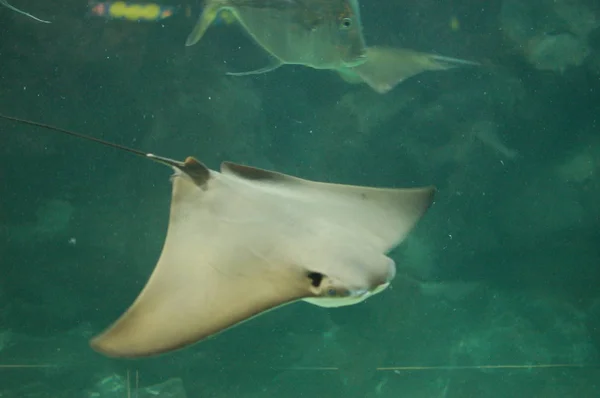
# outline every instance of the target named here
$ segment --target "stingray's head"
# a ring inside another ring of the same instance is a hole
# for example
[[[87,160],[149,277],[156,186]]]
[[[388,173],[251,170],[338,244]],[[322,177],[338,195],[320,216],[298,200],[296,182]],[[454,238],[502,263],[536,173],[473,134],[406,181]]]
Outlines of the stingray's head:
[[[338,272],[328,275],[316,272],[309,272],[307,276],[310,280],[314,297],[302,299],[307,302],[323,307],[338,307],[351,305],[359,303],[371,296],[381,292],[389,286],[391,281],[395,277],[396,271],[395,261],[384,255],[382,260],[385,264],[384,268],[378,267],[367,266],[360,264],[349,265],[342,270],[344,272]],[[379,268],[382,272],[369,272]]]

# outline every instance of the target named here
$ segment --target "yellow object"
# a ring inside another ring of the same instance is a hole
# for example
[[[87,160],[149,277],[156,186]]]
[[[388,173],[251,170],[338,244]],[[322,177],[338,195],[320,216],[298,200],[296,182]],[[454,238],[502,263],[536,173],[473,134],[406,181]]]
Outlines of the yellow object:
[[[109,16],[116,18],[122,18],[132,20],[147,19],[152,20],[161,18],[163,10],[159,5],[153,4],[139,5],[141,4],[129,4],[125,2],[119,1],[118,2],[112,3],[109,10]]]

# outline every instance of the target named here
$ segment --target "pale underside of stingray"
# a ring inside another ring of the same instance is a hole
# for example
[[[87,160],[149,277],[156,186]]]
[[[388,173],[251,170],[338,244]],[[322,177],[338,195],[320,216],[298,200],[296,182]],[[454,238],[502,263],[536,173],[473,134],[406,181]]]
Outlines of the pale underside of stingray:
[[[106,355],[117,357],[135,357],[155,355],[185,347],[274,308],[299,300],[326,307],[354,304],[386,288],[395,275],[395,263],[385,254],[401,242],[432,203],[434,191],[433,187],[406,189],[385,189],[314,182],[278,173],[224,162],[220,172],[210,170],[192,157],[180,162],[149,155],[153,159],[171,166],[175,170],[168,231],[161,255],[151,277],[134,303],[114,325],[91,341],[92,348]]]
[[[39,22],[46,23],[50,23],[50,21],[43,20],[35,16],[17,8],[9,4],[7,0],[0,0],[0,4],[18,13],[26,16]]]
[[[405,80],[426,71],[439,71],[466,66],[478,66],[479,63],[456,58],[421,52],[408,49],[377,46],[365,47],[366,55],[363,62],[358,66],[329,68],[340,75],[344,81],[354,84],[359,83],[365,83],[375,91],[383,95]],[[286,57],[279,53],[279,49],[273,46],[269,48],[249,30],[234,9],[228,9],[233,13],[249,36],[269,55],[271,62],[263,68],[242,72],[228,72],[227,75],[236,76],[244,76],[268,73],[277,69],[284,65],[300,65],[317,69],[329,69],[326,67],[313,65],[302,61],[291,62],[285,60],[289,58],[290,48],[286,47]],[[212,9],[208,8],[204,13],[211,16],[203,15],[189,36],[186,45],[192,45],[196,43],[203,37],[217,13],[223,8],[217,7]],[[311,52],[311,48],[298,48],[296,57],[291,58],[303,59],[304,55]],[[293,42],[289,45],[293,48]]]

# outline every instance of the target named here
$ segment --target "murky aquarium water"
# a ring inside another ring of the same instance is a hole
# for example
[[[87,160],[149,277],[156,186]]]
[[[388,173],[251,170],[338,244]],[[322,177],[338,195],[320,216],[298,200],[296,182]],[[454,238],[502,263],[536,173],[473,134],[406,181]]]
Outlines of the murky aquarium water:
[[[0,0],[0,398],[600,398],[600,2],[593,0],[390,1],[324,0]]]

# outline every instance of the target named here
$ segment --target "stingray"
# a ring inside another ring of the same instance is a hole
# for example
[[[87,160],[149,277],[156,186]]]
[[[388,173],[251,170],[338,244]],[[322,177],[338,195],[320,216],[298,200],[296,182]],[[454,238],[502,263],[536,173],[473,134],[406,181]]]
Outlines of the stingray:
[[[35,16],[17,8],[9,4],[7,0],[0,0],[0,4],[18,13],[26,16],[39,22],[46,23],[52,23],[49,21],[43,20]]]
[[[127,151],[170,167],[173,171],[169,222],[162,251],[148,281],[135,301],[115,323],[89,342],[93,349],[107,356],[132,358],[158,355],[187,347],[272,309],[300,300],[323,307],[335,307],[356,304],[385,289],[396,275],[395,262],[385,254],[402,242],[433,202],[435,188],[429,187],[399,189],[345,185],[307,180],[276,172],[228,162],[222,163],[219,171],[211,170],[193,157],[179,161],[121,146],[95,138],[48,125],[0,115],[1,118],[53,130]]]

